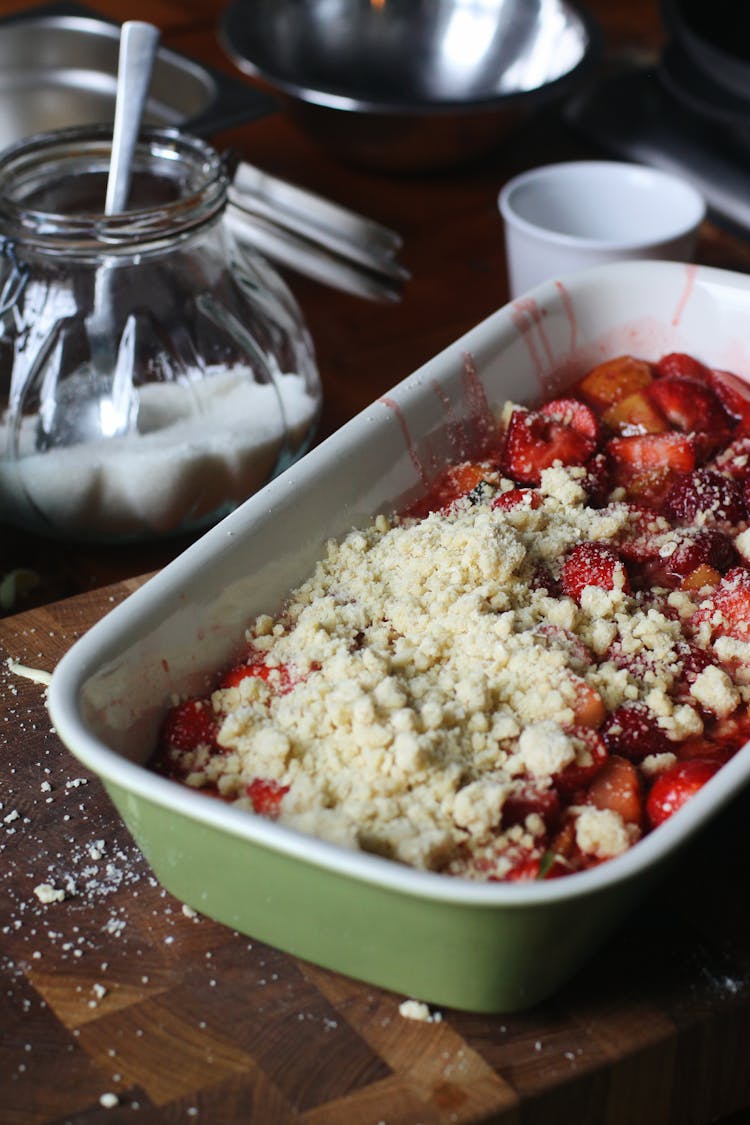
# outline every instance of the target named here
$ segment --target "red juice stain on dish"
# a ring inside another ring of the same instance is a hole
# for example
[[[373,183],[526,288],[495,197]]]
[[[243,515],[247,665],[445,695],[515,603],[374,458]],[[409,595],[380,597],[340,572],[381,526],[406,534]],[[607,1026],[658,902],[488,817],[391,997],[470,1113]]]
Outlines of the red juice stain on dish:
[[[555,363],[555,356],[544,328],[543,320],[547,311],[540,308],[535,300],[531,298],[522,298],[513,302],[511,315],[514,324],[524,340],[539,377]],[[546,361],[538,354],[533,335],[535,331],[538,337],[546,356]]]
[[[559,281],[554,282],[560,296],[561,302],[569,323],[571,335],[568,349],[570,355],[573,355],[577,346],[577,334],[578,330],[577,319],[571,297],[565,285]]]
[[[467,354],[464,358],[461,385],[464,409],[462,418],[458,418],[449,397],[437,382],[433,384],[445,414],[451,444],[456,460],[466,459],[472,451],[480,456],[484,449],[496,442],[497,434],[497,425],[472,357]],[[378,401],[390,409],[396,417],[402,430],[407,451],[425,490],[430,489],[430,471],[419,454],[413,441],[404,415],[398,403],[388,396],[382,396]]]
[[[425,488],[429,488],[429,476],[412,440],[405,417],[398,403],[388,396],[382,396],[377,400],[393,412],[400,425],[408,454],[415,468],[420,481]]]
[[[482,456],[497,443],[497,423],[489,404],[484,386],[480,379],[472,355],[465,354],[462,378],[462,386],[466,415],[466,424],[471,444],[463,453],[463,457]]]
[[[449,397],[438,381],[434,381],[432,385],[434,391],[441,404],[446,421],[446,434],[455,460],[466,458],[469,445],[469,436],[464,422],[457,414]]]
[[[685,265],[686,275],[686,280],[684,289],[677,304],[672,321],[672,327],[678,327],[682,318],[684,311],[691,296],[694,288],[697,275],[697,267],[692,264]]]

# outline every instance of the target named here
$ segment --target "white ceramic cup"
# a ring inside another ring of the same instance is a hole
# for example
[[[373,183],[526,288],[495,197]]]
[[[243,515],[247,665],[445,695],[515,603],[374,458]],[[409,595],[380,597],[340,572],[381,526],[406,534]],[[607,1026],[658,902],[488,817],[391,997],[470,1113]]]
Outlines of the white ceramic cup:
[[[694,251],[698,230],[707,210],[702,196],[687,182],[666,172],[637,164],[614,161],[573,161],[534,168],[511,179],[500,192],[498,202],[504,224],[509,286],[513,299],[545,280],[560,277],[594,265],[616,260],[639,258],[689,261]]]

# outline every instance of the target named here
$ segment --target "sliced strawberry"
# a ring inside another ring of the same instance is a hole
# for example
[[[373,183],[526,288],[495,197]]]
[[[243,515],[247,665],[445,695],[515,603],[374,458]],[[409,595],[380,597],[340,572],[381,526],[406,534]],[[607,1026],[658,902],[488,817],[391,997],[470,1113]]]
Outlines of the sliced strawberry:
[[[706,621],[711,625],[712,635],[726,635],[746,642],[750,641],[750,572],[739,566],[728,571],[706,602],[703,603],[693,618],[693,623],[697,628]]]
[[[586,475],[579,482],[587,495],[589,506],[597,508],[605,506],[607,502],[612,489],[608,461],[605,453],[597,452],[585,462]]]
[[[659,561],[646,569],[652,585],[661,585],[671,588],[680,586],[685,578],[699,567],[704,565],[724,574],[737,560],[735,549],[731,541],[725,533],[717,528],[703,527],[676,528],[671,534],[662,536]]]
[[[214,748],[217,729],[217,718],[208,700],[196,699],[189,699],[171,708],[166,717],[161,729],[160,744],[164,750],[194,751],[202,747]]]
[[[590,370],[578,383],[576,389],[595,410],[603,410],[625,398],[651,382],[653,377],[651,367],[648,363],[628,355],[624,355],[606,361]]]
[[[728,372],[712,369],[709,373],[709,382],[717,397],[726,411],[738,424],[740,432],[750,432],[750,384],[738,376]]]
[[[589,784],[607,762],[608,754],[604,741],[594,729],[573,726],[568,732],[576,745],[577,755],[575,760],[571,762],[552,778],[558,792],[565,795],[573,793]]]
[[[565,558],[560,577],[561,586],[564,593],[580,604],[582,593],[587,586],[593,586],[608,590],[619,588],[629,592],[630,587],[624,565],[617,551],[609,544],[598,542],[587,542],[573,547]]]
[[[671,377],[686,378],[705,383],[710,381],[711,371],[708,367],[694,357],[684,353],[669,353],[661,358],[655,365],[657,377]]]
[[[721,763],[714,759],[697,757],[677,763],[658,776],[651,789],[646,802],[647,819],[653,828],[663,823],[676,812],[716,774],[721,767]]]
[[[611,439],[606,446],[612,465],[613,480],[616,485],[623,487],[631,500],[658,505],[663,497],[680,474],[692,471],[696,465],[695,440],[690,436],[673,432],[627,436]]]
[[[590,417],[580,418],[576,412],[537,412],[518,408],[512,414],[508,427],[503,455],[503,469],[516,481],[523,484],[539,484],[543,470],[558,462],[564,465],[583,465],[596,449],[596,440],[588,431],[590,427]],[[582,404],[575,404],[583,411],[588,409]]]
[[[637,702],[627,702],[611,712],[600,729],[600,733],[610,754],[622,756],[634,762],[639,762],[649,755],[662,753],[672,749],[672,745],[654,714],[645,704]]]
[[[520,845],[501,854],[507,863],[509,859],[513,865],[503,877],[506,882],[521,882],[553,878],[570,872],[571,868],[559,857],[554,854],[551,850],[543,853],[537,849],[527,849]]]
[[[299,681],[299,677],[295,676],[288,666],[284,665],[275,666],[266,664],[263,657],[253,652],[246,663],[234,666],[224,673],[218,685],[219,690],[235,687],[246,678],[254,677],[259,678],[266,682],[273,691],[278,694],[287,694]]]
[[[750,384],[744,379],[734,373],[710,367],[693,357],[680,353],[671,353],[660,360],[655,367],[657,375],[685,378],[703,384],[712,390],[728,415],[738,423],[741,431],[750,430]]]
[[[631,435],[666,432],[669,428],[668,422],[646,392],[638,391],[609,408],[602,416],[602,421],[607,428],[623,435]]]
[[[729,429],[729,420],[719,399],[711,388],[694,380],[681,377],[664,377],[653,382],[646,393],[671,425],[676,429],[684,433],[710,432],[725,435]]]
[[[252,803],[255,812],[268,817],[275,818],[279,814],[282,797],[289,791],[289,786],[284,786],[272,779],[255,778],[247,787],[246,791]]]
[[[410,508],[405,514],[422,520],[432,512],[446,512],[458,500],[468,496],[486,482],[493,482],[497,476],[497,467],[493,461],[467,461],[447,467],[434,483],[429,493]]]
[[[680,662],[680,672],[679,677],[672,690],[678,693],[682,690],[688,689],[702,672],[714,663],[710,654],[705,649],[685,641],[679,641],[676,646],[676,652]]]
[[[698,515],[716,521],[734,524],[747,518],[747,511],[742,489],[734,480],[712,468],[700,468],[676,481],[672,486],[664,501],[664,512],[673,521],[692,524]]]
[[[588,438],[593,442],[595,447],[599,437],[599,424],[593,411],[585,404],[574,398],[553,399],[541,406],[539,411],[543,416]]]
[[[491,504],[491,508],[508,511],[518,507],[526,507],[533,510],[539,508],[543,502],[543,498],[537,490],[529,488],[515,488],[502,493],[495,497]]]
[[[554,788],[541,789],[528,782],[507,797],[502,808],[502,825],[504,829],[519,824],[524,825],[528,816],[535,814],[542,818],[548,832],[553,830],[559,819],[561,808],[559,796]]]
[[[718,453],[710,466],[735,480],[742,482],[750,476],[750,434],[738,436],[723,450]]]
[[[643,819],[643,801],[640,778],[637,769],[630,760],[617,755],[613,755],[608,758],[603,767],[588,786],[585,802],[599,809],[608,809],[618,813],[626,823],[641,824]]]
[[[531,574],[529,578],[529,586],[531,590],[544,590],[549,596],[558,597],[560,592],[559,584],[550,571],[548,567],[541,563],[535,563]]]

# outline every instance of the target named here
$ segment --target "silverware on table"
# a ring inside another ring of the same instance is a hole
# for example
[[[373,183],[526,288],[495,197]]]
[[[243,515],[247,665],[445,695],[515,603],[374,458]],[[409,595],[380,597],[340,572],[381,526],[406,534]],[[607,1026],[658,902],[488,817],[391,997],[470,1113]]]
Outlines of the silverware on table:
[[[403,286],[411,274],[395,257],[403,243],[400,235],[387,227],[318,195],[270,175],[243,161],[236,166],[229,190],[228,221],[236,237],[280,264],[338,289],[374,300],[394,301],[400,298]]]

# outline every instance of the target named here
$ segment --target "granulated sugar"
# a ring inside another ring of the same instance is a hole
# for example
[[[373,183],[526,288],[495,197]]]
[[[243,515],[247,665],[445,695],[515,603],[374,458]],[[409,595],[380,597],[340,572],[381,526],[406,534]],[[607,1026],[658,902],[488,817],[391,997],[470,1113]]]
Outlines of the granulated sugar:
[[[279,373],[272,384],[257,384],[248,369],[212,370],[192,383],[152,383],[139,388],[137,430],[127,435],[37,452],[37,416],[25,418],[20,431],[18,459],[0,462],[0,518],[28,516],[31,505],[56,529],[84,532],[94,529],[98,535],[125,535],[145,529],[162,534],[178,529],[185,522],[196,523],[227,504],[240,503],[269,479],[286,445],[299,446],[313,422],[318,403],[307,393],[302,376]],[[8,447],[8,429],[0,424],[0,449]]]

